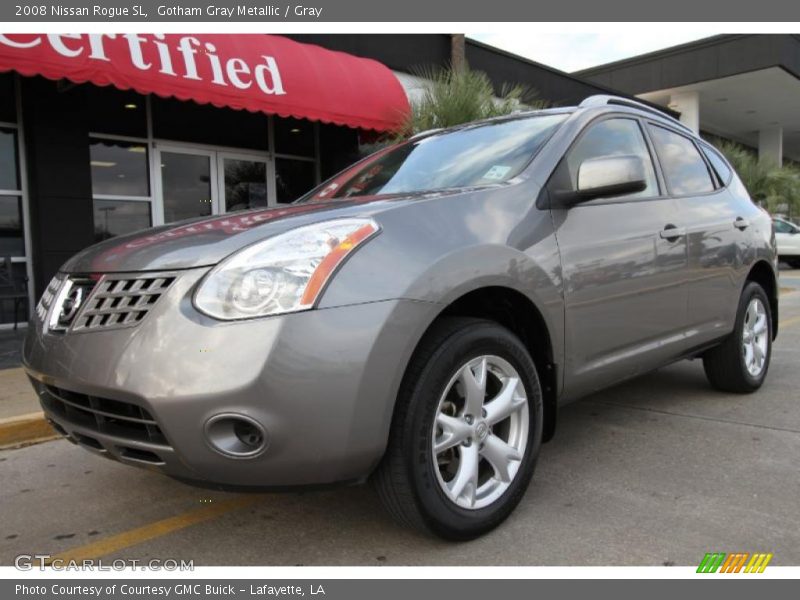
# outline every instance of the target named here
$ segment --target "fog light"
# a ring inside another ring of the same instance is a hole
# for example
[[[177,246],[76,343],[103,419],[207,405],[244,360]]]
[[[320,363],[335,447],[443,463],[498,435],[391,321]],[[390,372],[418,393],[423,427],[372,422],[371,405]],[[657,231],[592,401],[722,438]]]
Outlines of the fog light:
[[[251,458],[259,455],[266,450],[268,443],[267,433],[262,425],[253,419],[244,415],[234,414],[220,414],[209,419],[205,426],[205,432],[208,443],[216,451],[227,456],[237,458]]]

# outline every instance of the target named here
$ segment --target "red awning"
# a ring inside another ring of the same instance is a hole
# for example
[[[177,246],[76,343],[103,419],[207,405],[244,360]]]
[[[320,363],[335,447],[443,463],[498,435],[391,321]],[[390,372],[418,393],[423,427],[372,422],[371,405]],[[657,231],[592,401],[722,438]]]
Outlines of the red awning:
[[[40,75],[53,80],[65,78],[76,83],[89,82],[100,86],[111,85],[123,90],[132,89],[140,93],[169,97],[282,116],[302,118],[358,128],[385,131],[397,129],[410,109],[402,85],[387,67],[378,62],[272,35],[242,34],[0,34],[0,71],[12,70],[26,76]]]

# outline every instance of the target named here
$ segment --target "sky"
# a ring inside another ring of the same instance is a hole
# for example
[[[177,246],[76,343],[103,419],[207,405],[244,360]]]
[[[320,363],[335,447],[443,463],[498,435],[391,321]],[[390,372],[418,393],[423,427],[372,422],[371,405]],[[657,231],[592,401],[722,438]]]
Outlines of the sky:
[[[633,31],[606,33],[547,33],[533,32],[529,34],[503,32],[487,33],[475,32],[466,34],[469,37],[524,57],[564,71],[571,72],[622,59],[714,35],[719,32],[710,29],[706,31],[695,29],[689,32],[669,30],[675,28],[663,28],[667,31],[659,32],[649,29],[638,32]]]

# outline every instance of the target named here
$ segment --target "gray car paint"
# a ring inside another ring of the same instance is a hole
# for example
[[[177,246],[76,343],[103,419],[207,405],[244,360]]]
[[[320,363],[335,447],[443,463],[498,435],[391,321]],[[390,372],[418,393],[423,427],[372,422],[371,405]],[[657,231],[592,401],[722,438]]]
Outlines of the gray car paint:
[[[736,306],[748,270],[760,259],[775,269],[774,238],[768,216],[752,204],[736,177],[729,187],[704,199],[666,198],[653,201],[599,200],[570,208],[544,207],[538,201],[552,172],[579,132],[597,118],[618,114],[652,120],[673,128],[671,121],[627,107],[609,106],[564,110],[569,116],[522,174],[506,184],[480,189],[307,203],[196,220],[113,239],[84,250],[63,265],[63,273],[178,272],[178,280],[140,325],[131,328],[63,335],[50,334],[35,317],[24,345],[24,363],[38,390],[43,382],[78,392],[140,404],[154,414],[170,442],[171,450],[157,449],[166,464],[152,468],[182,479],[226,486],[292,486],[364,479],[378,463],[385,448],[403,370],[424,332],[449,304],[469,292],[493,285],[516,290],[540,313],[551,339],[558,399],[561,403],[683,357],[731,332]],[[304,224],[351,215],[372,216],[383,231],[356,251],[333,277],[314,311],[243,321],[220,322],[200,314],[192,305],[192,292],[210,267],[242,247]],[[203,440],[203,425],[209,416],[235,411],[261,421],[270,435],[269,449],[256,459],[230,459],[214,452]],[[118,452],[121,440],[92,431],[107,456],[134,464]],[[658,236],[667,223],[692,228],[687,238],[674,245]],[[732,226],[732,215],[748,219],[751,225],[742,232]],[[70,433],[81,427],[50,414]]]

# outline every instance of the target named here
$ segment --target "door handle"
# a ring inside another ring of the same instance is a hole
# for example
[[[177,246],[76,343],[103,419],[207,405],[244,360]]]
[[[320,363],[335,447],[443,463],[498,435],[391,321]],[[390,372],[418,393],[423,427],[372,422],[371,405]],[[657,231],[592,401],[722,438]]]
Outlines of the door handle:
[[[672,224],[668,224],[659,232],[659,236],[663,239],[670,241],[677,241],[681,237],[686,235],[686,228],[679,228]]]
[[[736,229],[742,230],[746,229],[750,225],[749,221],[741,217],[737,217],[733,224]]]

